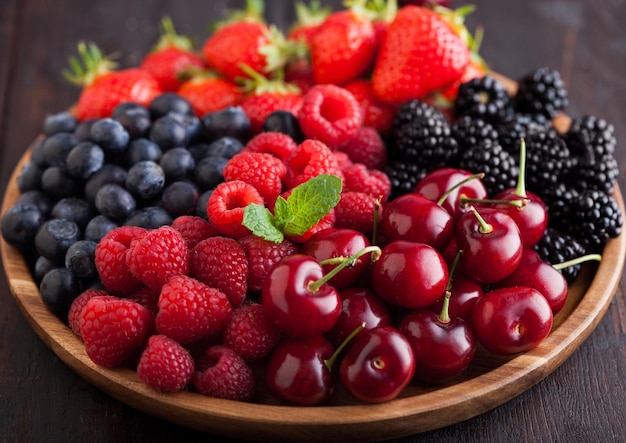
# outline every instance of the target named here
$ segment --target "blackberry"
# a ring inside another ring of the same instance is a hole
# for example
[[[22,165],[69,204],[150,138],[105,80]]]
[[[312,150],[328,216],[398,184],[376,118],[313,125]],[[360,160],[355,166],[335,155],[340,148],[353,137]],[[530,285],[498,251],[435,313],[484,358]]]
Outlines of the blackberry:
[[[499,134],[491,124],[481,119],[469,116],[464,116],[454,122],[451,126],[451,135],[456,140],[459,147],[459,152],[463,152],[469,149],[475,145],[487,141],[493,143],[497,142]]]
[[[459,164],[459,168],[475,173],[483,172],[485,176],[482,180],[489,195],[492,196],[505,189],[512,188],[516,186],[519,168],[514,157],[502,148],[501,144],[488,141],[484,141],[461,153]]]
[[[586,254],[586,250],[582,244],[571,236],[555,228],[548,227],[540,240],[534,248],[543,260],[553,265],[580,257]],[[579,274],[582,268],[582,264],[578,264],[560,270],[568,283],[572,283]]]
[[[517,157],[519,156],[520,139],[525,138],[535,133],[547,131],[555,131],[548,119],[541,115],[533,115],[516,113],[496,127],[498,134],[498,139],[503,148],[513,155]]]
[[[563,82],[560,74],[557,70],[547,67],[541,67],[532,72],[527,74],[518,80],[518,89],[514,97],[513,103],[516,111],[520,113],[537,114],[543,115],[549,119],[553,119],[557,114],[568,106],[568,92]]]
[[[414,99],[400,106],[396,113],[391,131],[391,141],[389,153],[391,159],[415,164],[418,168],[430,171],[449,164],[455,160],[458,155],[458,145],[456,141],[451,135],[450,125],[440,110],[424,102]]]
[[[465,116],[469,116],[482,119],[493,124],[497,124],[508,119],[513,112],[512,99],[510,95],[502,83],[492,77],[487,75],[487,76],[475,78],[460,85],[454,105],[454,113],[457,118]]]
[[[594,190],[585,190],[571,203],[571,218],[566,232],[581,242],[590,253],[597,252],[601,252],[606,242],[611,238],[617,237],[621,233],[621,229],[623,222],[623,217],[615,199],[612,196],[600,191]]]
[[[548,187],[538,190],[537,194],[543,201],[548,209],[550,226],[559,230],[564,230],[571,219],[571,205],[573,201],[577,199],[580,193],[577,189],[569,186],[562,182],[554,186]]]
[[[427,171],[415,164],[402,162],[403,161],[393,161],[387,165],[384,171],[387,175],[391,184],[391,190],[389,200],[391,200],[399,196],[413,191],[418,182],[427,174]]]
[[[528,189],[532,192],[539,194],[542,189],[555,186],[558,183],[567,175],[574,165],[574,161],[563,139],[554,131],[546,131],[529,134],[525,137],[526,147],[526,181]]]

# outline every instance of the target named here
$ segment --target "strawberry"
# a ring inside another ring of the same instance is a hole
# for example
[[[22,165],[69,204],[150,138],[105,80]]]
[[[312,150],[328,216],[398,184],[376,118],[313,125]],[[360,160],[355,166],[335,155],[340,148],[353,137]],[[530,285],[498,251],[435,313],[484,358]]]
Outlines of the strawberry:
[[[313,37],[318,30],[320,26],[330,14],[331,10],[329,7],[322,7],[319,1],[312,1],[309,6],[301,2],[295,3],[296,21],[291,27],[286,35],[288,39],[302,43],[306,45],[310,45]]]
[[[235,106],[240,103],[242,96],[238,86],[230,80],[222,77],[211,71],[207,70],[195,71],[188,80],[183,83],[178,90],[177,93],[188,101],[193,107],[196,116],[201,117],[211,112],[218,111],[231,106]]]
[[[182,85],[181,73],[190,67],[199,68],[203,68],[205,64],[202,58],[198,54],[193,51],[193,46],[190,39],[184,36],[177,34],[172,21],[168,16],[162,19],[160,28],[161,36],[152,50],[142,60],[140,64],[140,68],[150,72],[159,83],[164,92],[174,92]]]
[[[395,18],[390,24],[377,56],[372,78],[372,84],[375,95],[382,101],[396,104],[423,97],[428,94],[454,82],[460,78],[470,60],[470,53],[467,43],[457,30],[450,25],[450,20],[443,18],[440,14],[429,9],[417,6],[405,6],[399,10]]]
[[[147,71],[137,68],[130,68],[114,71],[115,65],[109,57],[105,57],[99,48],[93,43],[87,44],[81,41],[78,46],[79,59],[75,57],[70,58],[70,70],[63,71],[63,75],[68,82],[83,87],[76,106],[76,118],[81,121],[91,118],[98,118],[109,117],[114,108],[119,104],[125,102],[133,102],[147,106],[162,90],[157,80]]]

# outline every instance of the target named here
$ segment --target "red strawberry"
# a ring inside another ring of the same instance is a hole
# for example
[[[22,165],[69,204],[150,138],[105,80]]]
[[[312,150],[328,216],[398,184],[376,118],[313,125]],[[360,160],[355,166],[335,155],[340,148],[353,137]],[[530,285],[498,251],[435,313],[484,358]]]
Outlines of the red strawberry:
[[[150,386],[160,391],[169,392],[176,392],[182,390],[190,383],[194,373],[194,361],[190,354],[182,345],[166,336],[158,334],[150,337],[147,345],[140,357],[137,368],[137,372],[140,379]]]
[[[109,58],[104,56],[99,48],[94,43],[88,44],[81,42],[78,46],[80,60],[74,57],[69,58],[72,71],[64,71],[64,76],[69,82],[81,86],[82,90],[76,106],[76,118],[82,121],[91,118],[98,118],[109,117],[113,109],[122,102],[133,102],[147,106],[162,90],[156,79],[147,71],[137,68],[129,68],[117,71],[113,69],[115,65]]]
[[[178,35],[175,29],[172,20],[168,17],[164,17],[161,22],[161,36],[152,51],[145,56],[140,64],[140,68],[150,72],[159,83],[163,91],[172,92],[177,91],[183,81],[181,78],[181,73],[190,68],[203,68],[205,65],[203,60],[198,54],[193,51],[193,47],[190,39],[184,36]]]
[[[452,83],[460,78],[470,59],[468,45],[441,15],[426,8],[415,6],[407,6],[399,10],[395,18],[390,24],[378,54],[372,78],[373,91],[381,101],[396,104],[422,97]]]
[[[213,72],[204,70],[206,71],[195,71],[190,78],[183,83],[177,91],[178,94],[189,101],[193,108],[196,116],[201,117],[208,113],[221,110],[230,106],[235,106],[239,104],[242,98],[241,92],[236,84],[230,80],[219,76]]]
[[[313,37],[321,25],[331,13],[330,7],[322,7],[319,2],[313,2],[308,6],[300,1],[295,4],[296,22],[292,25],[287,34],[287,38],[305,45],[310,45]]]

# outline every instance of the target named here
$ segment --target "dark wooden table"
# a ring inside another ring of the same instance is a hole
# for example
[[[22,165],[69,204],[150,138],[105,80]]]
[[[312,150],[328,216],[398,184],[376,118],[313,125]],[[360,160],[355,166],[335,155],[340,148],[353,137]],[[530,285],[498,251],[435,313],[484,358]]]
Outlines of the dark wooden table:
[[[3,193],[16,162],[40,129],[44,116],[72,105],[79,92],[59,75],[80,39],[96,41],[106,52],[120,51],[122,65],[134,65],[156,40],[158,20],[165,15],[171,16],[179,32],[205,39],[209,23],[227,8],[243,5],[243,1],[106,0],[102,1],[54,0],[1,0],[0,9],[0,186]],[[570,90],[570,115],[595,114],[615,123],[619,143],[617,155],[623,170],[626,160],[626,124],[623,111],[626,107],[626,3],[607,0],[476,0],[477,11],[467,19],[471,30],[479,24],[486,30],[481,53],[494,69],[514,79],[543,64],[560,70]],[[68,368],[33,332],[10,294],[5,274],[0,272],[0,441],[76,442],[206,440],[210,437],[157,419],[126,406],[88,384]],[[624,277],[613,301],[602,321],[586,342],[552,374],[522,395],[491,411],[460,424],[397,441],[495,441],[623,441],[626,437],[626,310]],[[291,2],[267,0],[267,20],[280,25],[289,24],[293,17]],[[623,174],[619,180],[623,190],[626,180]]]

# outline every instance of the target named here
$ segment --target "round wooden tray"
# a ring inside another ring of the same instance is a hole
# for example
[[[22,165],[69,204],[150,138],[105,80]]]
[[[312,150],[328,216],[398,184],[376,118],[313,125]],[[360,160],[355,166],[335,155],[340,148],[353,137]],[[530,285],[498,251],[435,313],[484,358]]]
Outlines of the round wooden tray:
[[[259,402],[247,403],[211,398],[192,392],[169,394],[159,393],[141,382],[134,371],[124,368],[110,370],[95,365],[86,354],[82,343],[65,324],[47,310],[22,255],[0,238],[1,256],[12,294],[27,320],[42,340],[73,370],[89,382],[125,404],[165,420],[200,431],[235,438],[266,441],[285,440],[309,441],[332,440],[376,441],[410,435],[458,423],[492,409],[517,396],[547,376],[566,360],[588,337],[603,317],[619,285],[626,251],[626,236],[623,232],[620,236],[609,241],[603,252],[603,260],[598,264],[586,264],[578,279],[570,288],[567,303],[555,318],[553,331],[540,346],[526,353],[508,358],[497,357],[479,350],[469,370],[455,381],[443,386],[431,387],[410,385],[399,398],[386,403],[373,405],[358,403],[344,392],[338,392],[333,404],[319,407],[295,407],[280,405],[266,393],[261,393]],[[14,204],[19,195],[17,176],[29,157],[28,151],[16,166],[5,193],[1,214]],[[621,193],[618,188],[614,194],[623,213],[625,208]]]

